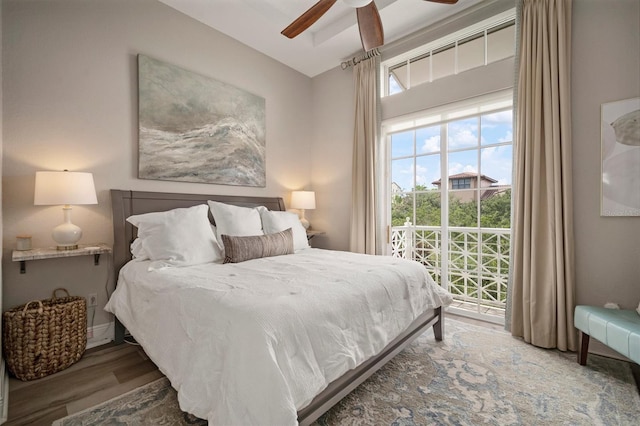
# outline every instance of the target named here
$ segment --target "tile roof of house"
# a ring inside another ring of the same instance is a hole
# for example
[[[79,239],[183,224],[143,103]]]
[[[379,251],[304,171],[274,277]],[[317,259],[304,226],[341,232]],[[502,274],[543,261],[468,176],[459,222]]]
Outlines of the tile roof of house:
[[[468,172],[465,172],[456,174],[449,176],[449,180],[453,179],[468,178],[474,178],[478,176],[478,173]],[[482,175],[481,173],[480,178],[488,181],[492,183],[497,183],[498,181],[494,179],[483,174]],[[436,185],[441,183],[441,179],[436,180],[431,183]]]

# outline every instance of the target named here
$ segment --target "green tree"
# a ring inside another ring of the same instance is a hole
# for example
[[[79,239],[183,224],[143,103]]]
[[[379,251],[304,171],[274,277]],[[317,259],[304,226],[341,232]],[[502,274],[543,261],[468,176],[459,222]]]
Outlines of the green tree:
[[[408,217],[412,224],[420,226],[441,226],[441,192],[436,189],[428,189],[424,186],[418,185],[410,192],[394,195],[392,199],[392,226],[403,226]],[[481,201],[480,226],[484,228],[510,228],[511,202],[511,189]],[[477,204],[476,200],[464,202],[459,199],[452,193],[449,198],[449,225],[457,227],[478,227],[478,215]],[[413,214],[414,198],[415,196],[415,219]]]
[[[511,206],[511,190],[509,189],[502,193],[497,194],[481,202],[481,217],[480,226],[488,228],[510,228]]]

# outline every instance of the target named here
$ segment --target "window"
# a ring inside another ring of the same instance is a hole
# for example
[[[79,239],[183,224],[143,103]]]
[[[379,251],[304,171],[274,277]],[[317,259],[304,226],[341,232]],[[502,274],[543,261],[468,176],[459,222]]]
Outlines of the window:
[[[460,178],[458,179],[451,179],[452,187],[452,189],[470,189],[471,187],[471,178]]]
[[[408,258],[422,263],[438,283],[447,287],[453,295],[459,308],[474,312],[475,316],[485,318],[493,315],[493,320],[499,322],[504,316],[510,247],[511,208],[512,122],[511,91],[437,110],[423,112],[407,120],[383,123],[388,147],[389,175],[387,183],[390,195],[389,214],[391,225],[391,252],[393,256]]]
[[[475,68],[483,66],[499,60],[515,56],[515,11],[509,11],[453,34],[423,46],[399,57],[386,61],[382,64],[383,68],[385,95],[391,95],[403,92],[413,87]]]

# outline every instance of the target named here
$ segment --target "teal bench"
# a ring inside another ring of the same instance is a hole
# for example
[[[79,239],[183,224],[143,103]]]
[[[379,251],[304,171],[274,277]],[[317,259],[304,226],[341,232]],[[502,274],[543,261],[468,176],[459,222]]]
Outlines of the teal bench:
[[[580,342],[578,354],[578,363],[586,366],[589,338],[593,337],[636,363],[640,364],[640,315],[634,310],[627,310],[609,309],[601,307],[579,305],[575,307],[574,318],[575,327],[580,331]]]

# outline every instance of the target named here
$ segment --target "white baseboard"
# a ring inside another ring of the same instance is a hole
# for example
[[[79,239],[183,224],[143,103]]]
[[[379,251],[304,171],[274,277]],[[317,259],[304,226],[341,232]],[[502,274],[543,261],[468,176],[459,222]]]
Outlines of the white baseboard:
[[[90,326],[87,330],[87,336],[93,336],[87,338],[87,344],[86,349],[89,349],[98,346],[106,344],[114,340],[114,330],[115,324],[113,321],[108,323],[94,326],[92,331]]]
[[[5,423],[8,418],[8,407],[9,403],[8,399],[9,391],[9,377],[4,360],[0,361],[0,424]]]

